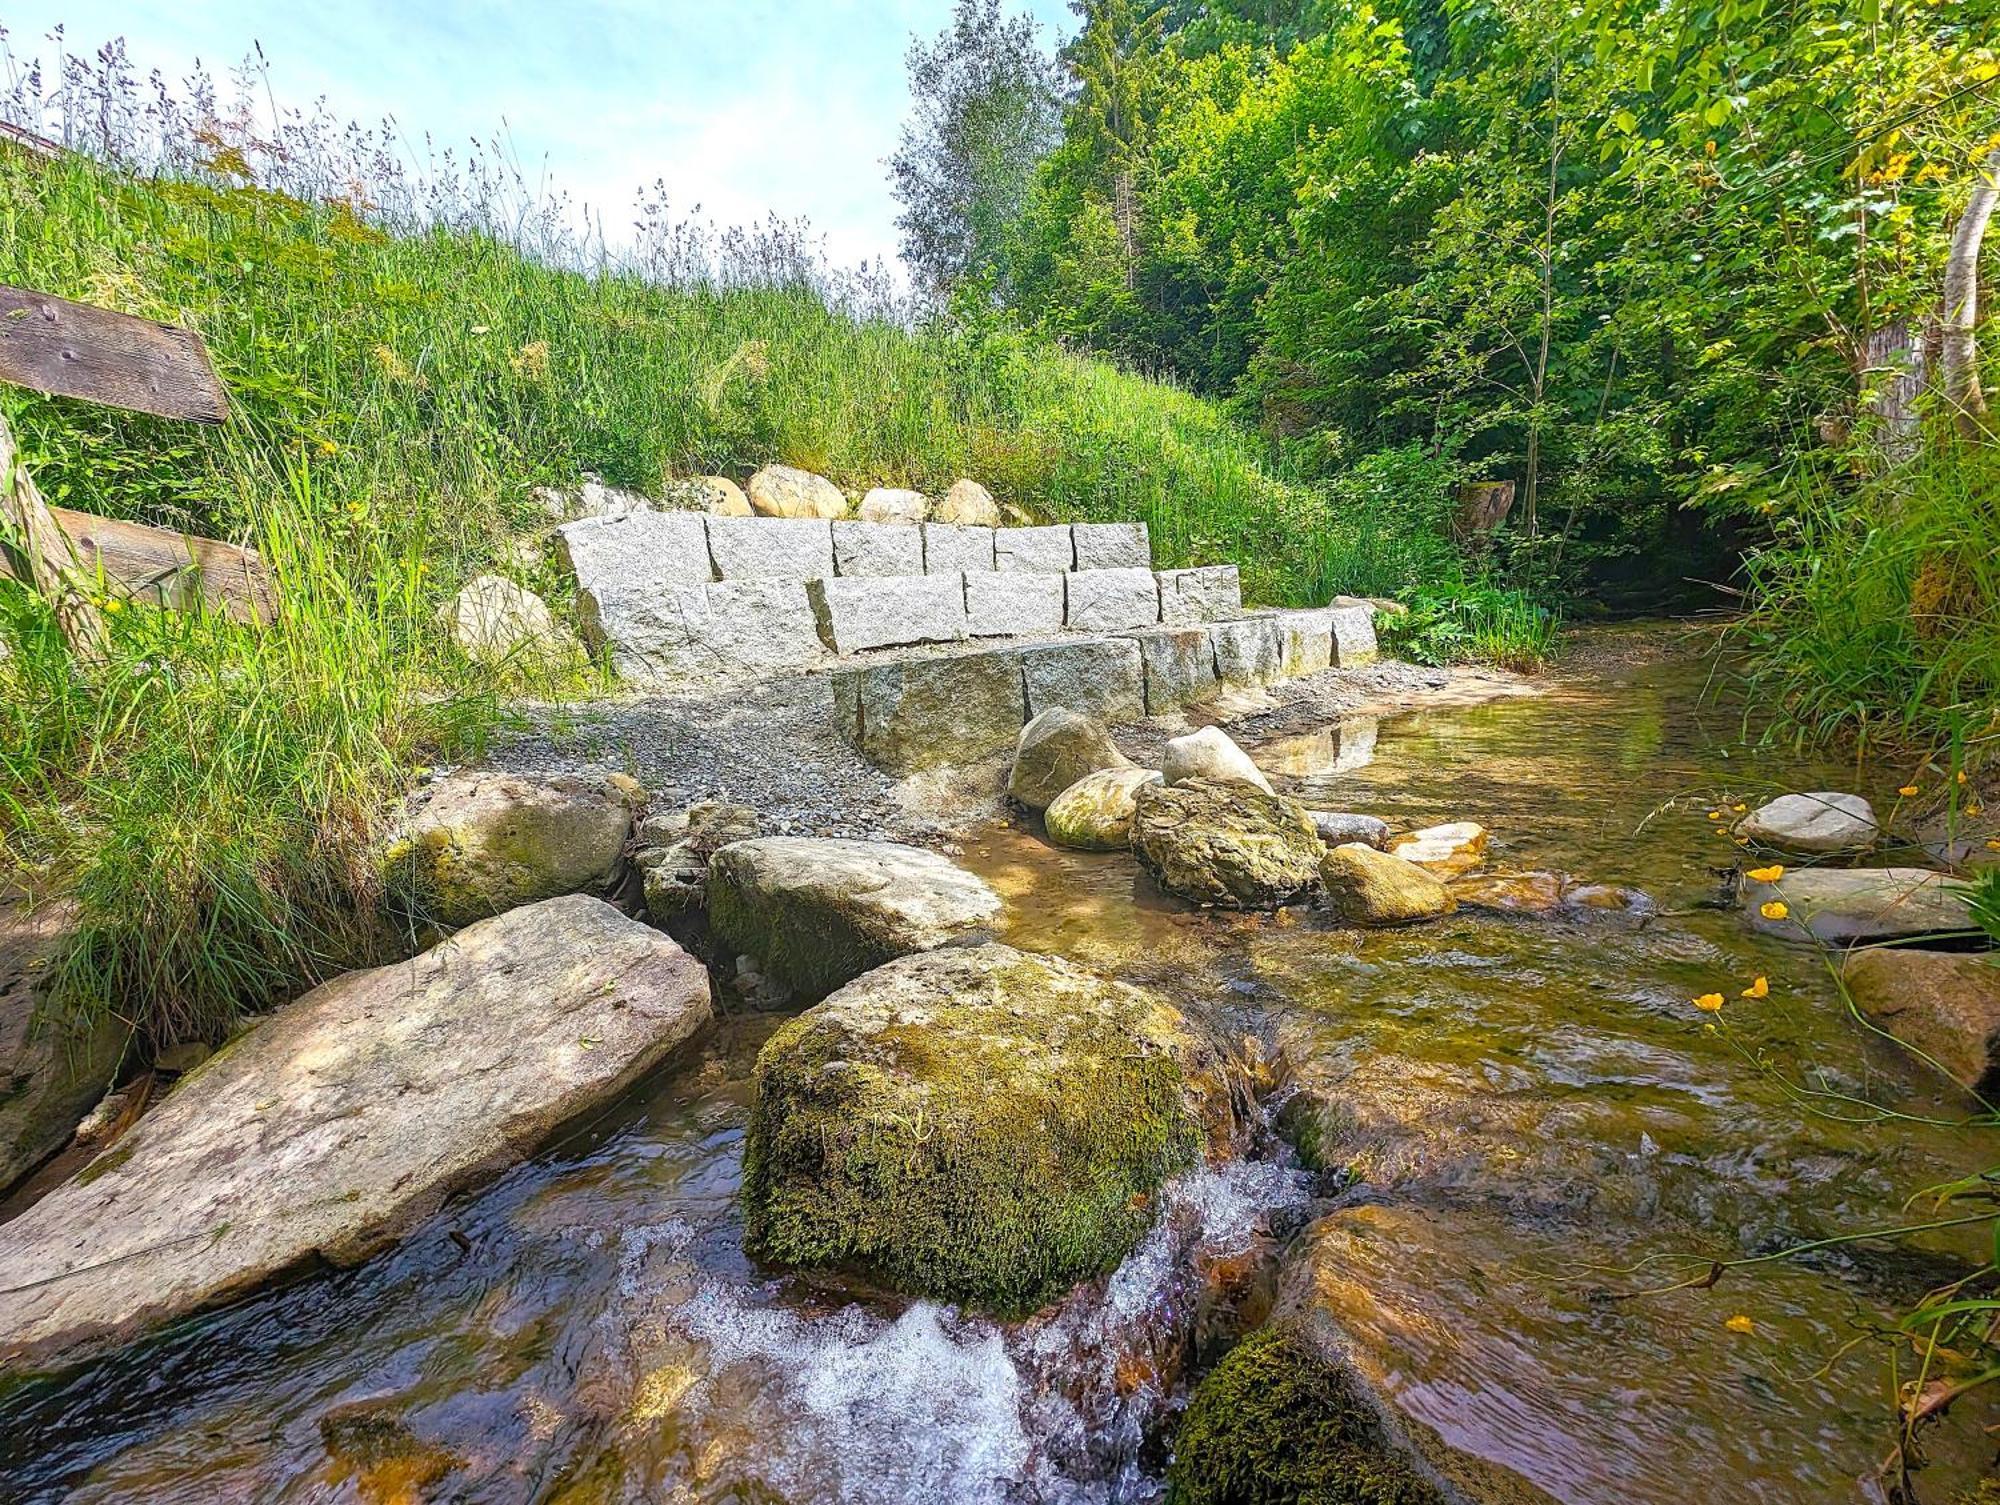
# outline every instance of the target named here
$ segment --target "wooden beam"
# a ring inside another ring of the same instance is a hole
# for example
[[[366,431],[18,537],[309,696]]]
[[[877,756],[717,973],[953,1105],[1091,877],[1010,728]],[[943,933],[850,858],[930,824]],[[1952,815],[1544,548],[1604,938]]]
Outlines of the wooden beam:
[[[276,614],[276,591],[269,571],[255,551],[213,540],[61,508],[48,509],[73,548],[82,569],[94,580],[100,576],[117,594],[165,607],[187,609],[200,601],[238,621],[270,622]]]
[[[75,548],[42,499],[27,466],[20,459],[10,427],[0,413],[0,538],[20,552],[19,568],[30,585],[48,601],[74,657],[82,663],[100,663],[106,651],[105,627]],[[10,573],[17,568],[8,560]]]
[[[71,397],[165,417],[220,424],[228,415],[226,392],[212,370],[202,338],[194,331],[0,284],[0,379],[50,395]]]

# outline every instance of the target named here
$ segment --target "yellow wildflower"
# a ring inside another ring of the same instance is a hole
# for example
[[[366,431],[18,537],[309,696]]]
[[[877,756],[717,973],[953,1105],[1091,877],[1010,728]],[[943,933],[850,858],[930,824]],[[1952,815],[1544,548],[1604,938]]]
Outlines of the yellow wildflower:
[[[1967,774],[1962,768],[1956,774],[1956,782],[1961,786],[1967,783],[1968,779]]]
[[[509,358],[511,368],[518,374],[531,379],[539,379],[547,372],[550,349],[547,340],[537,340],[523,345],[518,352]]]
[[[1969,801],[1964,808],[1965,815],[1969,817],[1976,817],[1983,813],[1983,806],[1975,801]]]
[[[102,604],[102,611],[107,614],[115,614],[123,609],[124,603],[121,599],[114,597],[107,597]]]
[[[1708,1013],[1718,1013],[1724,1005],[1724,999],[1722,994],[1718,992],[1710,992],[1696,997],[1693,1001],[1694,1006],[1699,1010]]]
[[[1754,1332],[1754,1322],[1749,1316],[1742,1314],[1736,1314],[1728,1318],[1724,1324],[1725,1328],[1732,1333],[1747,1335]]]
[[[1912,784],[1900,787],[1896,792],[1903,797],[1915,797],[1919,792],[1919,786]]]
[[[1758,975],[1749,986],[1742,991],[1741,996],[1747,999],[1762,999],[1768,996],[1769,986],[1767,977],[1763,975]]]
[[[1738,802],[1732,805],[1731,808],[1734,812],[1741,813],[1747,811],[1747,804]]]
[[[1773,864],[1766,867],[1749,870],[1747,877],[1760,882],[1775,883],[1783,878],[1785,871],[1784,865],[1779,864]]]
[[[1782,920],[1788,917],[1789,909],[1785,902],[1778,900],[1764,902],[1760,907],[1760,914],[1766,919],[1776,921]]]
[[[1708,819],[1715,821],[1719,821],[1724,819],[1724,813],[1720,810],[1712,810],[1708,812]]]

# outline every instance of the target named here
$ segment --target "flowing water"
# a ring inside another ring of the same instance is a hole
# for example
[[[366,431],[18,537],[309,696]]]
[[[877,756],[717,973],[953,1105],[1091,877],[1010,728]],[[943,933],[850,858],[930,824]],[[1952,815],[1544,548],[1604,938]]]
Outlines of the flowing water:
[[[1490,864],[1641,886],[1667,911],[1648,923],[1461,913],[1429,927],[1362,934],[1316,914],[1197,915],[1158,897],[1126,856],[1055,852],[1031,831],[1000,825],[969,834],[964,859],[1009,899],[1006,940],[1068,956],[1202,1004],[1272,1068],[1279,1125],[1317,1104],[1351,1176],[1311,1171],[1268,1133],[1246,1160],[1194,1172],[1168,1191],[1157,1229],[1114,1276],[1011,1328],[925,1302],[893,1303],[755,1268],[743,1257],[735,1198],[751,1065],[775,1018],[731,1017],[601,1121],[522,1166],[375,1262],[267,1294],[69,1375],[0,1394],[0,1499],[93,1501],[1145,1502],[1159,1499],[1172,1417],[1191,1375],[1282,1292],[1309,1290],[1352,1339],[1356,1364],[1407,1419],[1492,1469],[1490,1498],[1594,1502],[1860,1501],[1895,1436],[1874,1325],[1978,1255],[1958,1234],[1852,1246],[1728,1275],[1717,1288],[1628,1297],[1669,1277],[1659,1255],[1743,1256],[1902,1218],[1907,1194],[1984,1165],[1990,1148],[1968,1131],[1871,1118],[1850,1097],[1949,1120],[1967,1109],[1849,1021],[1817,956],[1750,935],[1736,916],[1701,906],[1737,852],[1706,812],[1783,787],[1853,787],[1855,774],[1747,757],[1730,714],[1701,704],[1699,676],[1683,666],[1643,664],[1572,676],[1537,698],[1294,731],[1257,749],[1262,762],[1316,806],[1373,811],[1402,826],[1475,818],[1495,833]],[[1948,1500],[1986,1461],[1961,1430],[1936,1444],[1922,1499]],[[1712,989],[1731,999],[1714,1030],[1689,1002]],[[1762,973],[1769,998],[1736,996]]]

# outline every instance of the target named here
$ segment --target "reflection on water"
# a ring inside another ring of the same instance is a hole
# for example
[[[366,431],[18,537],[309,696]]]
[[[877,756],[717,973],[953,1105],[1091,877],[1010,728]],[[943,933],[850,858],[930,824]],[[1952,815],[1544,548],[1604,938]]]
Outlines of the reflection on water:
[[[1469,817],[1493,831],[1495,865],[1640,885],[1667,911],[1646,926],[1465,911],[1432,927],[1375,933],[1338,930],[1317,912],[1198,916],[1162,899],[1124,856],[1059,852],[1012,826],[970,833],[965,858],[1007,897],[1006,937],[1207,1002],[1284,1061],[1280,1122],[1310,1128],[1325,1159],[1359,1176],[1285,1252],[1285,1291],[1332,1315],[1353,1340],[1356,1362],[1414,1420],[1511,1481],[1474,1497],[1600,1502],[1853,1501],[1891,1443],[1878,1348],[1839,1349],[1976,1251],[1946,1234],[1904,1250],[1861,1244],[1664,1297],[1624,1301],[1639,1261],[1670,1252],[1738,1256],[1894,1218],[1908,1192],[1975,1168],[1987,1155],[1962,1133],[1815,1118],[1791,1088],[1834,1090],[1950,1117],[1964,1106],[1861,1038],[1810,955],[1749,935],[1732,916],[1697,906],[1735,853],[1702,816],[1713,796],[1752,797],[1769,782],[1851,783],[1851,772],[1780,768],[1731,750],[1731,716],[1701,708],[1686,674],[1656,668],[1527,700],[1322,729],[1255,751],[1283,788],[1407,827]],[[603,1121],[465,1201],[380,1260],[255,1299],[71,1375],[0,1395],[0,1499],[92,1501],[1142,1501],[1158,1499],[1163,1435],[1192,1357],[1211,1357],[1218,1275],[1271,1252],[1274,1213],[1303,1218],[1309,1179],[1281,1156],[1198,1172],[1171,1190],[1158,1228],[1117,1274],[1034,1321],[1008,1329],[928,1303],[886,1303],[757,1270],[743,1257],[734,1203],[751,1062],[775,1019],[728,1020]],[[1924,1482],[1939,1501],[1977,1475],[1976,1449],[1947,1441]],[[1731,997],[1719,1032],[1705,1031],[1688,1000],[1715,987]],[[1738,1002],[1741,981],[1769,975],[1768,1000]],[[1693,791],[1703,802],[1654,816],[1654,807]]]

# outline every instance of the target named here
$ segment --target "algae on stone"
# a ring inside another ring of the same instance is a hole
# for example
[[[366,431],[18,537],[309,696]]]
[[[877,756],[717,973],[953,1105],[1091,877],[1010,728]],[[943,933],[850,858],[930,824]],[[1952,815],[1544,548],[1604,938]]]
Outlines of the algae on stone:
[[[990,943],[906,957],[869,973],[780,1029],[760,1053],[744,1158],[746,1245],[756,1257],[787,1265],[843,1270],[907,1293],[952,1301],[1009,1318],[1023,1316],[1123,1261],[1151,1224],[1161,1182],[1233,1138],[1239,1117],[1224,1059],[1206,1034],[1160,997],[1054,959]]]
[[[1172,786],[1148,784],[1136,791],[1131,840],[1135,854],[1164,890],[1197,903],[1238,908],[1274,908],[1301,897],[1319,885],[1319,863],[1324,850],[1308,812],[1290,800],[1264,792],[1241,780],[1193,780]]]

